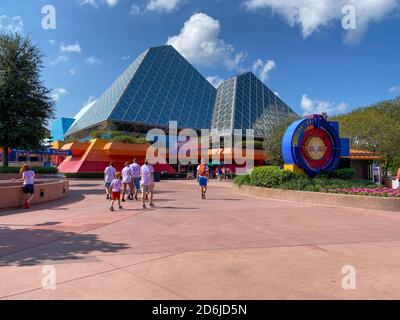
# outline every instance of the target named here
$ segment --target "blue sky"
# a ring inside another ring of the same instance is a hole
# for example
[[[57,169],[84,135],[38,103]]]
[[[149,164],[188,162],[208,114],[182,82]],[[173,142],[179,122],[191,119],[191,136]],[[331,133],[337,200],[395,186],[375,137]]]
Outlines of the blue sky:
[[[2,0],[0,4],[0,31],[20,31],[25,35],[29,34],[35,44],[39,46],[45,55],[43,77],[46,85],[53,90],[57,108],[57,116],[72,117],[89,101],[98,98],[107,88],[139,54],[149,47],[171,43],[206,77],[217,84],[220,80],[251,69],[298,114],[327,111],[331,114],[350,111],[355,108],[400,95],[400,12],[398,0],[320,0],[317,6],[313,0],[55,0]],[[42,8],[46,5],[53,5],[56,11],[56,30],[46,30],[42,29]],[[355,30],[346,30],[341,26],[344,17],[355,23]],[[346,4],[352,4],[356,20],[351,20],[353,11],[341,12]]]

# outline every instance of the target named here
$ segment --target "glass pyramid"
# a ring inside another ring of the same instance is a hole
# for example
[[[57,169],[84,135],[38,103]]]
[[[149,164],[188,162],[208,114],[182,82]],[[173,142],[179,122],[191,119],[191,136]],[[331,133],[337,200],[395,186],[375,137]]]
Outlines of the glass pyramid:
[[[212,119],[212,128],[224,132],[229,132],[231,135],[235,129],[254,129],[256,137],[264,138],[268,136],[269,131],[273,125],[291,115],[297,114],[291,109],[273,92],[267,87],[251,72],[248,72],[225,81],[218,87],[214,113]]]
[[[168,126],[169,121],[177,121],[180,128],[186,128],[201,129],[210,127],[216,94],[216,89],[180,54],[171,46],[163,46],[148,49],[137,58],[132,64],[80,118],[76,120],[67,133],[67,137],[83,131],[91,131],[101,124],[117,123],[141,125],[152,127],[163,127]]]

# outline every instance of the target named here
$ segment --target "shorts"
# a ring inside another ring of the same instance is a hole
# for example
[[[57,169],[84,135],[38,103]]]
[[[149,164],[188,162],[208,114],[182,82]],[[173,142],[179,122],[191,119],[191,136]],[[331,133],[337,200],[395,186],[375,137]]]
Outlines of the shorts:
[[[28,185],[24,185],[23,188],[23,193],[26,194],[34,194],[34,185],[32,184],[26,184]]]
[[[134,178],[134,181],[133,179],[135,189],[139,190],[140,188],[141,190],[140,180],[142,179],[138,178]]]
[[[154,191],[154,185],[141,185],[141,189],[143,194],[148,193],[150,193]]]
[[[121,196],[121,192],[112,192],[112,200],[120,200]]]
[[[104,186],[107,188],[110,188],[111,184],[111,182],[105,182]]]
[[[208,181],[207,177],[199,176],[198,181],[200,186],[203,187],[207,187]]]

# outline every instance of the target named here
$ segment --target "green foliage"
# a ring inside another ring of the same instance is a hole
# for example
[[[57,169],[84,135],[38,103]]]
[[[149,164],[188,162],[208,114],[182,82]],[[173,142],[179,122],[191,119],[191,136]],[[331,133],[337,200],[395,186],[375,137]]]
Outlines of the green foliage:
[[[377,186],[373,183],[369,181],[364,181],[354,180],[354,171],[351,169],[342,169],[322,174],[314,178],[310,178],[304,174],[298,174],[272,166],[256,167],[249,176],[243,176],[235,178],[234,183],[238,185],[250,185],[260,187],[281,189],[288,190],[298,190],[316,192],[324,192],[331,189],[346,188],[376,188]]]
[[[282,166],[284,163],[282,153],[282,141],[285,133],[288,127],[295,121],[300,118],[297,116],[290,116],[284,120],[275,124],[272,128],[268,136],[265,141],[265,145],[264,147],[266,151],[268,159],[267,162],[269,165]]]
[[[127,135],[121,135],[113,137],[112,141],[115,142],[117,142],[129,144],[147,144],[147,142],[145,138],[138,137]]]
[[[236,176],[233,181],[233,183],[239,186],[245,185],[249,185],[250,183],[250,175],[239,175],[241,176]]]
[[[269,166],[263,167],[258,167],[253,170],[250,175],[250,183],[255,186],[270,188],[275,188],[280,186],[286,183],[291,181],[296,180],[298,175],[292,172],[285,170],[280,169],[279,167]]]
[[[120,131],[97,130],[96,130],[91,132],[91,137],[94,139],[102,139],[110,141],[115,142],[130,144],[146,144],[148,143],[144,137],[138,137],[132,134],[126,132]]]
[[[355,170],[352,168],[345,168],[341,169],[336,169],[338,170],[324,172],[318,175],[317,177],[329,179],[334,179],[353,180],[355,177]]]
[[[347,114],[337,116],[333,119],[340,123],[342,137],[349,137],[351,141],[351,146],[356,149],[372,151],[380,155],[383,159],[384,174],[386,175],[393,162],[396,158],[400,158],[400,150],[399,146],[400,136],[400,99],[394,99],[396,100],[384,101],[368,107],[355,110]]]
[[[58,171],[57,167],[33,167],[31,168],[35,173],[40,174],[57,174],[58,172]],[[12,173],[19,174],[20,170],[20,167],[0,167],[0,173]]]
[[[43,56],[38,47],[33,46],[29,38],[23,38],[18,34],[0,34],[0,146],[4,149],[3,165],[8,166],[8,147],[26,149],[31,149],[40,148],[44,141],[49,135],[47,128],[49,121],[54,115],[54,103],[51,97],[51,91],[44,86],[41,79],[42,61]]]

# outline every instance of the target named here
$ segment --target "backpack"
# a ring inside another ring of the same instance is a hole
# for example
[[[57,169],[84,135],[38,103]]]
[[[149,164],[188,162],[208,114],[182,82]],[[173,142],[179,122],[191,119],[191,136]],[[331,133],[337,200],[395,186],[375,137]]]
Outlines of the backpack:
[[[199,167],[199,176],[206,176],[207,174],[207,165],[205,164],[201,164]]]

